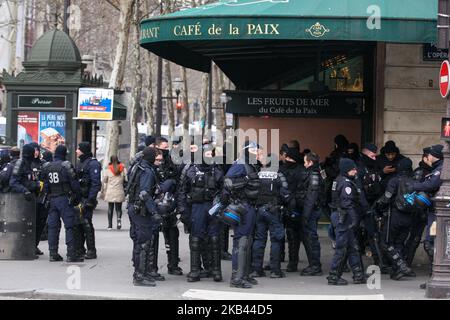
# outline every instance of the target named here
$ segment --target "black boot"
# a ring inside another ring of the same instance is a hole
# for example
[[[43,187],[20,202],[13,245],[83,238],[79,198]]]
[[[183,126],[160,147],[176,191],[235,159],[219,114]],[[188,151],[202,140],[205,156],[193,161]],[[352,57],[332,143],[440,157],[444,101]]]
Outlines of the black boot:
[[[133,282],[135,286],[139,286],[152,287],[156,286],[154,279],[146,274],[146,268],[149,268],[151,266],[150,261],[151,257],[150,256],[151,241],[149,241],[144,244],[140,245],[141,246],[140,250],[138,267],[135,268],[135,272],[133,276]]]
[[[187,276],[187,281],[190,282],[196,282],[200,281],[200,266],[201,262],[200,257],[201,243],[201,239],[196,237],[195,237],[190,236],[190,259],[191,269],[188,275]]]
[[[322,276],[323,274],[322,270],[320,265],[312,265],[314,266],[309,266],[301,271],[300,275],[303,276]]]
[[[224,279],[222,277],[221,266],[221,257],[220,242],[220,238],[216,236],[210,238],[211,256],[211,273],[215,282],[220,282]]]
[[[341,278],[340,273],[336,270],[331,270],[329,276],[327,277],[328,283],[328,285],[334,285],[339,286],[348,285],[348,283],[345,279]]]
[[[222,245],[221,254],[221,258],[222,260],[231,261],[232,259],[232,255],[228,252],[229,248],[229,226],[228,226],[224,224],[222,227],[221,234],[221,247]]]
[[[87,252],[84,258],[89,260],[90,259],[97,259],[97,257],[95,245],[95,230],[91,220],[89,219],[85,219],[84,222],[83,226],[86,239]]]
[[[363,269],[362,269],[358,267],[353,270],[353,283],[356,284],[365,284],[367,281],[366,275],[364,274]]]
[[[52,249],[50,252],[50,254],[49,261],[52,262],[60,262],[64,260],[62,256],[56,251],[58,250],[53,251]]]
[[[234,270],[233,273],[230,285],[231,287],[248,289],[252,288],[252,284],[248,282],[245,278],[247,270],[247,266],[249,246],[249,241],[248,237],[240,237],[238,244],[237,252],[238,250],[237,257],[237,270]]]
[[[153,254],[152,255],[152,259],[151,264],[152,262],[152,267],[151,276],[157,281],[165,281],[165,277],[158,273],[158,263],[159,243],[159,230],[152,235],[152,245],[153,243],[152,250]]]
[[[411,275],[412,271],[407,265],[405,261],[403,259],[400,254],[393,246],[389,246],[387,249],[387,254],[392,263],[393,267],[393,271],[391,274],[390,278],[393,280],[399,280],[404,277],[408,276],[408,274]]]
[[[83,256],[78,256],[76,253],[75,241],[75,237],[73,237],[73,241],[72,241],[69,243],[67,243],[67,257],[66,262],[69,263],[80,263],[84,262],[84,260]],[[71,233],[74,234],[74,230],[70,228],[68,230],[66,227],[66,235]]]
[[[289,260],[286,271],[289,272],[296,272],[298,271],[299,251],[299,243],[298,239],[295,239],[295,234],[294,232],[287,229],[288,247],[288,252]]]
[[[166,243],[168,264],[167,266],[169,274],[179,276],[183,275],[183,270],[178,266],[179,260],[179,232],[177,227],[173,227],[168,228],[164,231],[164,235]]]
[[[202,241],[201,242],[201,258],[200,277],[201,279],[208,278],[211,276],[211,265],[212,255],[210,245],[210,240],[209,238]]]

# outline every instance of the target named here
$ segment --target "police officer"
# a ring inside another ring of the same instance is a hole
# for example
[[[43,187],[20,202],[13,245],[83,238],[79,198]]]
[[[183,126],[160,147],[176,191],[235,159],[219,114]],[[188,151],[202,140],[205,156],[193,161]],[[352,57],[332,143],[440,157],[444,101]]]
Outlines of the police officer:
[[[78,244],[79,255],[83,255],[85,251],[84,244],[86,241],[87,251],[84,257],[86,259],[96,259],[97,257],[95,243],[95,231],[92,221],[94,208],[97,206],[97,195],[101,188],[101,164],[93,156],[90,142],[81,142],[76,151],[77,156],[80,161],[77,168],[77,175],[81,184],[82,198],[81,203],[83,210],[83,218],[80,224],[76,225],[76,230],[79,234],[80,243]]]
[[[172,275],[183,275],[183,271],[178,265],[180,260],[179,255],[179,230],[177,226],[177,218],[175,212],[173,212],[164,217],[162,226],[162,230],[165,242],[168,264],[168,273]],[[169,190],[174,193],[176,189],[179,177],[179,168],[175,165],[171,159],[168,140],[164,138],[160,137],[156,139],[155,144],[156,149],[162,152],[163,156],[163,163],[158,168],[157,172],[159,183],[166,186],[173,186],[174,190]]]
[[[355,231],[360,221],[360,217],[358,216],[360,205],[359,192],[355,181],[357,173],[357,167],[353,160],[342,158],[339,164],[340,174],[334,182],[332,186],[332,202],[330,206],[333,210],[331,218],[332,223],[336,237],[336,249],[332,260],[330,273],[327,278],[329,285],[346,285],[349,283],[341,277],[347,256],[353,273],[353,282],[356,284],[361,284],[366,282],[360,255],[360,249],[355,235]]]
[[[420,192],[424,192],[431,198],[435,197],[441,186],[442,185],[441,174],[443,167],[443,145],[434,145],[430,148],[426,160],[427,164],[432,167],[432,172],[425,177],[424,181],[420,182],[415,182],[413,186],[413,191]],[[436,220],[436,216],[435,207],[433,206],[428,209],[428,219],[426,229],[426,237],[424,243],[424,248],[430,260],[430,265],[432,265],[434,254],[434,243],[435,237],[430,235],[430,229],[432,225]],[[425,289],[425,284],[420,287]]]
[[[285,160],[283,165],[281,166],[280,171],[286,178],[291,197],[287,206],[287,212],[285,212],[284,221],[288,243],[288,252],[289,260],[286,271],[289,272],[297,272],[298,270],[299,255],[300,245],[303,238],[303,231],[301,217],[301,212],[304,206],[300,203],[303,196],[300,191],[304,190],[303,185],[305,178],[305,169],[303,163],[304,160],[298,150],[294,148],[285,148]]]
[[[408,191],[408,184],[412,184],[412,161],[408,158],[403,158],[398,164],[396,168],[397,175],[390,179],[384,195],[377,201],[377,207],[389,206],[389,213],[384,224],[382,233],[381,246],[387,257],[391,262],[393,269],[391,275],[391,279],[395,280],[399,280],[404,277],[415,276],[414,272],[408,267],[404,259],[404,244],[408,236],[411,224],[413,212],[409,209],[410,205],[404,205],[402,199]]]
[[[413,214],[411,226],[409,236],[407,242],[406,240],[405,249],[406,262],[410,268],[412,265],[416,251],[419,246],[422,239],[423,232],[427,224],[428,216],[427,218],[428,211],[419,207]],[[413,177],[416,182],[424,182],[425,178],[432,172],[432,167],[427,164],[427,159],[430,152],[430,148],[428,147],[423,149],[423,153],[422,160],[419,164],[419,166],[414,172]]]
[[[326,195],[324,181],[320,172],[320,159],[318,155],[312,152],[305,155],[304,160],[306,170],[304,188],[305,188],[302,213],[303,241],[308,258],[309,266],[301,271],[301,276],[320,276],[322,273],[320,258],[321,250],[317,229],[319,220],[322,212],[322,208],[326,205]]]
[[[157,211],[154,199],[157,181],[153,165],[154,165],[157,151],[154,148],[146,147],[143,152],[141,161],[133,169],[130,173],[130,178],[129,182],[130,186],[128,212],[133,232],[130,234],[133,241],[133,261],[134,267],[133,282],[135,286],[156,286],[154,277],[151,275],[155,258],[154,242],[155,240],[155,230],[160,226],[161,218]]]
[[[23,146],[22,153],[22,158],[17,161],[14,166],[10,180],[10,184],[11,192],[16,193],[22,193],[27,201],[34,201],[36,197],[32,196],[41,190],[41,183],[33,173],[32,164],[34,158],[35,152],[34,147],[28,144]]]
[[[75,242],[73,234],[73,230],[75,223],[75,214],[74,205],[79,204],[81,189],[72,164],[66,160],[67,148],[61,145],[56,148],[54,161],[45,165],[42,172],[44,179],[44,192],[48,195],[49,203],[48,230],[48,237],[50,257],[50,262],[56,262],[64,260],[58,253],[59,241],[59,237],[61,226],[61,219],[63,220],[65,229],[65,236],[67,248],[67,262],[84,262],[83,258],[77,256],[75,250]]]
[[[254,142],[248,141],[244,145],[242,157],[235,162],[231,167],[228,172],[225,179],[221,202],[224,206],[233,202],[239,210],[241,218],[239,224],[234,226],[233,248],[232,259],[232,278],[229,286],[239,288],[252,288],[252,284],[256,285],[257,281],[250,276],[250,271],[252,240],[255,224],[256,213],[254,205],[258,197],[259,183],[258,173],[259,169],[258,161],[261,161],[262,152],[261,147]]]
[[[4,163],[1,168],[0,175],[0,183],[1,191],[2,193],[6,193],[10,191],[10,187],[9,185],[10,179],[12,175],[13,169],[16,163],[20,158],[20,149],[16,147],[13,147],[10,151],[9,157],[9,161],[7,162],[6,162],[8,159],[5,159]]]
[[[382,180],[381,183],[383,187],[383,193],[390,179],[394,177],[396,172],[396,168],[399,161],[405,158],[400,152],[399,148],[396,146],[395,142],[391,140],[386,142],[384,147],[380,150],[381,154],[377,158],[377,162],[381,172],[381,176]]]
[[[282,220],[281,206],[286,204],[290,196],[287,181],[284,175],[278,171],[278,161],[271,160],[271,155],[268,155],[267,159],[264,159],[265,163],[258,174],[260,183],[256,205],[257,216],[256,217],[256,227],[252,253],[252,277],[266,277],[263,267],[264,253],[267,241],[267,233],[270,232],[271,247],[270,252],[270,262],[271,278],[281,278],[286,277],[281,270],[281,248],[284,238],[284,228]]]
[[[372,143],[366,143],[363,147],[361,154],[357,162],[358,172],[358,182],[362,189],[366,202],[366,206],[363,210],[362,214],[363,224],[365,232],[365,239],[360,240],[360,245],[365,245],[366,240],[368,242],[372,255],[375,265],[380,265],[380,259],[378,249],[379,245],[377,237],[378,233],[376,222],[372,211],[367,209],[372,207],[373,205],[383,193],[383,188],[381,182],[381,173],[376,160],[378,149],[376,145]]]
[[[181,214],[181,221],[186,224],[190,230],[189,244],[190,246],[190,256],[191,270],[187,277],[189,282],[195,282],[200,281],[201,275],[201,257],[207,260],[210,255],[210,261],[203,261],[205,266],[211,270],[205,270],[213,276],[214,281],[218,282],[222,281],[221,260],[220,224],[217,218],[209,215],[209,211],[213,205],[213,201],[218,194],[222,190],[223,180],[223,173],[220,167],[213,162],[215,156],[213,146],[206,143],[203,147],[203,162],[198,164],[194,162],[185,166],[182,171],[178,193],[178,210]],[[202,256],[202,248],[208,252],[206,256]]]
[[[43,253],[38,247],[42,234],[47,223],[48,214],[48,210],[45,206],[46,198],[44,192],[38,192],[36,202],[36,255],[43,255]],[[34,158],[32,162],[32,169],[34,174],[38,180],[42,181],[45,179],[42,175],[43,166],[47,162],[43,159],[41,159],[41,155],[40,146],[35,142],[30,144],[35,150]]]

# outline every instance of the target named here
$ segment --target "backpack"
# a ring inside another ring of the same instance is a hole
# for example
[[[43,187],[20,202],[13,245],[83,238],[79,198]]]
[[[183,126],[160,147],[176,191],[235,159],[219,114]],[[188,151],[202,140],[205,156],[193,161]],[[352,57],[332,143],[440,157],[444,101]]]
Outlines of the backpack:
[[[397,209],[402,212],[407,213],[411,213],[415,211],[416,209],[416,205],[415,207],[414,201],[410,201],[410,199],[411,195],[407,191],[411,189],[410,187],[414,182],[413,177],[403,176],[399,178],[399,183],[398,185],[397,194],[394,202]]]

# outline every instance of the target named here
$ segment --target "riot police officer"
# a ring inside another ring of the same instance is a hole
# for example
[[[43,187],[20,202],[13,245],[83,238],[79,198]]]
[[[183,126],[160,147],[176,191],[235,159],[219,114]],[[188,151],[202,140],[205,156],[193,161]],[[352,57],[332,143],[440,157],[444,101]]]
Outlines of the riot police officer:
[[[281,246],[284,245],[284,228],[282,218],[281,207],[287,203],[290,196],[287,181],[283,173],[278,171],[278,161],[274,161],[269,155],[258,174],[260,183],[258,193],[259,195],[256,201],[256,209],[257,213],[256,220],[256,227],[252,253],[252,277],[266,277],[263,267],[264,253],[267,241],[267,233],[270,232],[271,247],[270,252],[270,260],[271,278],[281,278],[286,277],[281,270]]]
[[[132,230],[130,234],[133,241],[133,263],[134,267],[133,282],[135,286],[156,286],[154,277],[151,275],[153,268],[155,257],[154,243],[155,239],[155,229],[159,228],[161,222],[161,218],[157,211],[154,199],[154,194],[156,189],[157,181],[153,165],[154,165],[157,151],[153,148],[146,147],[143,152],[142,159],[139,164],[135,165],[129,174],[130,180],[128,212],[130,219]]]
[[[32,164],[35,154],[35,150],[33,146],[29,145],[24,145],[22,151],[22,158],[15,163],[9,183],[10,184],[11,192],[16,193],[22,193],[27,201],[32,201],[36,198],[32,195],[40,191],[41,187],[41,183],[33,173]]]
[[[238,288],[251,288],[258,283],[254,278],[250,277],[250,271],[252,240],[255,224],[256,213],[254,205],[258,197],[259,183],[258,173],[259,169],[258,161],[262,158],[262,148],[253,141],[247,141],[244,146],[242,157],[231,166],[225,178],[221,202],[224,206],[233,203],[225,210],[226,214],[231,214],[230,217],[237,217],[237,222],[234,226],[233,248],[232,259],[232,267],[233,271],[230,286]]]
[[[65,236],[67,248],[67,262],[84,262],[83,258],[77,256],[75,250],[75,242],[73,234],[73,230],[75,223],[75,214],[74,205],[79,204],[81,189],[72,164],[66,160],[67,148],[61,145],[56,148],[54,161],[46,164],[43,168],[44,186],[44,192],[48,195],[49,206],[48,229],[48,237],[50,257],[50,262],[56,262],[64,260],[58,253],[59,236],[61,227],[61,219],[63,220],[65,229]]]
[[[443,153],[443,145],[434,145],[429,150],[426,160],[427,164],[432,167],[432,172],[426,176],[423,182],[415,182],[413,186],[413,191],[418,192],[425,192],[431,199],[435,196],[439,190],[442,184],[441,174],[443,167],[444,158]],[[434,254],[434,243],[435,237],[430,234],[430,228],[436,220],[435,205],[428,209],[428,219],[426,229],[426,237],[424,243],[424,248],[430,260],[430,265],[432,265]],[[421,288],[425,289],[426,285],[422,285]]]
[[[287,211],[284,217],[284,223],[286,227],[286,232],[288,243],[288,252],[289,260],[286,271],[289,272],[294,272],[298,271],[299,254],[300,246],[303,236],[303,231],[301,217],[302,206],[301,201],[302,195],[300,191],[304,190],[303,185],[305,178],[305,169],[303,163],[304,160],[298,150],[294,148],[285,148],[285,159],[284,163],[280,168],[280,170],[286,178],[289,190],[292,196],[287,207]]]
[[[318,155],[312,152],[305,155],[304,160],[306,170],[305,175],[305,179],[303,185],[304,189],[303,206],[301,213],[303,232],[303,240],[309,264],[307,268],[303,269],[300,274],[303,276],[318,276],[322,275],[322,271],[320,259],[321,249],[317,230],[320,217],[322,212],[322,208],[326,205],[326,192],[323,178],[320,172],[320,159]]]
[[[340,174],[334,182],[332,186],[332,200],[331,207],[333,211],[331,215],[331,219],[336,239],[336,246],[334,255],[332,260],[330,273],[327,278],[329,285],[346,285],[349,283],[341,277],[344,266],[347,260],[347,255],[353,274],[353,282],[356,284],[361,284],[366,282],[360,255],[360,249],[355,235],[355,231],[360,221],[359,213],[360,203],[358,188],[355,182],[357,171],[357,167],[353,160],[344,158],[339,163]]]
[[[168,264],[168,273],[172,275],[182,275],[183,271],[178,265],[180,260],[179,255],[179,230],[177,226],[177,218],[175,212],[173,212],[164,217],[162,225],[162,230],[165,242]],[[156,139],[155,144],[156,149],[163,153],[163,163],[158,167],[157,174],[159,183],[168,186],[174,186],[171,192],[175,192],[179,177],[179,168],[175,165],[171,159],[168,141],[167,139],[161,137]]]
[[[44,192],[39,192],[35,195],[37,196],[36,203],[36,255],[43,255],[43,253],[38,247],[42,234],[47,223],[48,214],[48,210],[45,206],[46,196]],[[34,159],[33,157],[32,166],[33,173],[37,180],[41,181],[45,180],[42,174],[43,167],[46,162],[44,159],[41,159],[41,155],[40,146],[35,142],[30,144],[35,150]]]
[[[361,154],[357,162],[358,170],[358,180],[363,192],[366,202],[366,207],[370,209],[383,193],[383,188],[381,182],[381,172],[376,159],[378,149],[377,146],[371,143],[366,143],[363,147]],[[361,233],[360,245],[364,248],[366,241],[368,242],[375,265],[385,266],[379,261],[383,258],[378,256],[380,253],[378,249],[379,242],[378,235],[379,230],[377,229],[376,218],[373,214],[373,211],[364,208],[362,215],[364,230],[364,238]]]
[[[195,282],[200,281],[201,275],[201,258],[211,261],[204,261],[204,265],[211,270],[204,270],[213,276],[214,281],[218,282],[222,281],[221,262],[220,224],[217,218],[210,215],[209,211],[213,205],[213,201],[218,194],[222,190],[223,180],[223,173],[220,167],[213,162],[215,156],[213,146],[206,143],[203,147],[203,159],[202,163],[195,163],[187,164],[182,171],[178,193],[178,210],[181,214],[181,221],[187,225],[190,231],[189,243],[190,249],[190,258],[191,270],[187,277],[189,282]],[[206,256],[202,254],[202,249],[208,252]]]
[[[406,262],[410,268],[412,265],[416,251],[419,246],[422,239],[423,232],[427,223],[427,218],[428,211],[419,207],[413,214],[411,226],[409,236],[407,242],[406,240],[405,249]],[[432,172],[432,167],[427,164],[427,159],[430,151],[429,147],[423,149],[423,153],[422,160],[419,164],[419,166],[414,172],[413,177],[415,181],[420,182],[424,182],[425,178]]]
[[[101,164],[93,156],[91,149],[91,144],[88,142],[81,142],[76,151],[77,157],[79,158],[80,162],[77,168],[77,175],[80,181],[82,198],[81,203],[83,210],[83,218],[80,224],[76,225],[76,230],[79,234],[80,243],[78,245],[79,255],[83,255],[85,251],[84,244],[86,241],[87,251],[84,257],[86,259],[96,259],[97,257],[95,243],[95,231],[92,221],[94,208],[97,206],[97,195],[101,188]]]
[[[395,280],[399,280],[404,277],[415,276],[414,272],[408,267],[404,259],[404,244],[408,236],[412,220],[413,208],[405,202],[404,197],[409,188],[408,184],[412,185],[412,161],[408,158],[404,158],[398,162],[396,169],[397,175],[390,179],[384,195],[377,201],[377,206],[381,209],[385,206],[389,206],[388,211],[388,215],[384,224],[382,232],[381,246],[387,257],[391,262],[393,269],[391,275],[391,279]]]
[[[20,149],[16,147],[13,147],[10,151],[9,157],[9,161],[3,165],[2,164],[0,175],[0,182],[1,192],[6,193],[10,191],[10,184],[9,186],[10,179],[12,175],[13,170],[16,163],[20,158]],[[7,161],[7,159],[4,160]]]

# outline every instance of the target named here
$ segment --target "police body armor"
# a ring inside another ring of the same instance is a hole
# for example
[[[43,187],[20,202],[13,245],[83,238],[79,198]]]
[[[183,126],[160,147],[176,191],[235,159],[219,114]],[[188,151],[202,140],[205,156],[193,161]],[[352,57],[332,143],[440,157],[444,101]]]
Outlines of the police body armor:
[[[296,187],[294,195],[297,207],[297,208],[302,209],[303,209],[304,203],[306,196],[308,188],[309,180],[309,175],[307,171],[303,169],[302,174],[300,179],[297,183],[297,187]]]
[[[282,185],[281,177],[277,172],[261,171],[258,174],[260,187],[258,193],[258,197],[256,200],[256,205],[267,205],[271,204],[276,206],[279,205],[280,199],[280,192]],[[284,178],[285,186],[287,188],[287,184]]]
[[[362,180],[365,193],[366,197],[368,201],[373,201],[379,198],[383,191],[381,183],[382,178],[381,177],[379,173],[375,171],[370,171],[366,166],[364,173],[363,179]]]
[[[72,170],[70,162],[65,161],[63,162],[52,162],[45,166],[45,173],[48,179],[50,187],[50,196],[55,197],[67,195],[71,192],[70,181],[64,181],[63,176],[64,178],[63,171],[67,170],[70,175],[71,175]]]
[[[308,178],[308,188],[309,190],[310,186],[313,191],[317,191],[319,192],[315,206],[317,208],[322,208],[326,206],[327,204],[327,192],[324,180],[322,175],[320,171],[313,171],[309,173]]]
[[[336,210],[341,214],[341,213],[346,214],[346,212],[341,208],[339,190],[339,182],[340,181],[336,180],[333,182],[332,189],[332,201],[330,205],[330,207]],[[359,207],[360,199],[360,193],[361,191],[357,186],[354,181],[352,181],[344,177],[343,179],[347,179],[350,183],[352,186],[352,194],[353,196],[352,201],[355,209]]]
[[[139,189],[141,173],[139,172],[145,170],[139,163],[133,167],[134,172],[132,172],[130,176],[132,177],[129,183],[128,196],[129,194],[128,205],[133,205],[136,212],[141,214],[143,216],[147,216],[147,211],[146,207],[144,203],[145,202]],[[147,196],[154,199],[157,192],[159,192],[158,185],[158,180],[153,168],[150,168],[154,174],[156,179],[155,184],[153,188]]]
[[[92,158],[88,158],[80,167],[79,174],[79,181],[81,189],[81,196],[86,199],[89,195],[89,190],[91,186],[91,182],[89,177],[86,176],[88,176],[88,172],[86,170],[87,167],[90,162],[97,159]]]
[[[247,176],[246,177],[248,181],[247,182],[244,188],[244,192],[246,199],[250,201],[251,203],[255,203],[257,200],[259,196],[260,186],[260,182],[258,173],[256,169],[248,164],[245,164],[245,168]]]
[[[190,191],[188,194],[188,201],[191,203],[201,203],[211,201],[213,201],[215,196],[217,192],[217,188],[215,178],[215,167],[213,166],[210,170],[206,171],[201,171],[198,166],[194,166],[196,173],[194,177],[190,183]]]

